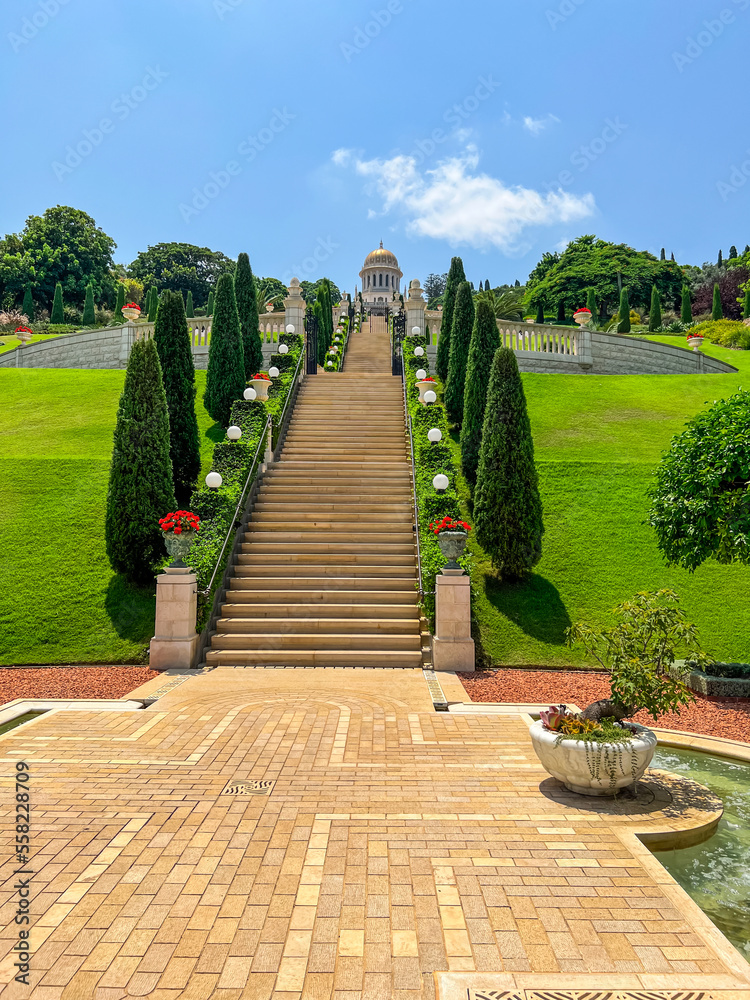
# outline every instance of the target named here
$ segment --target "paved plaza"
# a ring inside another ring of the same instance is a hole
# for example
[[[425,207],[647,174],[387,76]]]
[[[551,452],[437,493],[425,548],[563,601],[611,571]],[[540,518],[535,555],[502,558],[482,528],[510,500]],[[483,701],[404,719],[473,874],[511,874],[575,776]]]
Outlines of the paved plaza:
[[[170,1000],[282,1000],[413,1000],[493,995],[522,998],[550,990],[662,991],[706,991],[702,996],[736,1000],[750,996],[750,969],[635,835],[688,840],[698,828],[716,821],[717,800],[659,773],[649,778],[637,799],[589,800],[566,792],[535,760],[523,715],[437,714],[421,669],[218,669],[183,681],[159,677],[142,694],[169,689],[146,711],[50,714],[3,738],[3,859],[11,856],[12,784],[16,760],[29,762],[31,791],[32,951],[30,988],[13,982],[17,929],[13,860],[2,865],[2,995],[50,1000],[122,1000],[131,996]],[[454,676],[442,680],[449,698]]]

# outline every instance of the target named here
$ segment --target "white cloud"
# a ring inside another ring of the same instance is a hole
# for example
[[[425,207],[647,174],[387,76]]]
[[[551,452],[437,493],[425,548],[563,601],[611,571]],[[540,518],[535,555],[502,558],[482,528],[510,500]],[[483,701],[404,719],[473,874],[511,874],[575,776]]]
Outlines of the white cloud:
[[[332,155],[332,162],[338,166],[346,166],[350,163],[353,153],[350,149],[341,148],[334,151]]]
[[[420,172],[416,157],[400,155],[388,159],[354,160],[355,171],[367,180],[366,191],[382,200],[382,214],[399,210],[407,220],[407,232],[481,249],[493,246],[507,252],[517,251],[521,234],[529,227],[576,221],[592,215],[596,207],[592,193],[578,196],[561,189],[545,193],[520,186],[509,187],[500,180],[485,173],[478,172],[479,158],[476,148],[468,146],[462,156],[447,158],[433,169]]]
[[[533,135],[537,136],[550,125],[555,123],[559,123],[561,120],[554,115],[549,114],[541,118],[534,118],[526,115],[523,119],[523,127]]]

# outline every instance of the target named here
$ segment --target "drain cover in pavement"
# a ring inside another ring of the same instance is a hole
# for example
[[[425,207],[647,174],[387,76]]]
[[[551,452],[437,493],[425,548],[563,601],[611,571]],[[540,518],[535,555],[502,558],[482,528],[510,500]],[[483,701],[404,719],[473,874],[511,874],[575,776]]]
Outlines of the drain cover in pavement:
[[[269,795],[274,787],[275,782],[271,780],[258,779],[260,780],[234,781],[230,781],[221,793],[223,795]]]

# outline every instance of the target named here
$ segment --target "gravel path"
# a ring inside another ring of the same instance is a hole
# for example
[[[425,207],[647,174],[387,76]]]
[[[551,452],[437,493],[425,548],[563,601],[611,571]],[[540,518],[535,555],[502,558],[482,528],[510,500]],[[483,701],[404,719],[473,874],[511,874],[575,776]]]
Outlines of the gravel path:
[[[82,698],[115,699],[120,698],[159,674],[146,666],[109,666],[105,667],[56,667],[0,669],[0,705],[20,698]]]
[[[597,672],[520,670],[516,669],[502,669],[471,674],[457,674],[473,702],[523,702],[556,704],[562,702],[572,702],[584,709],[590,702],[610,696],[608,674]],[[671,713],[660,716],[656,723],[644,712],[637,713],[635,720],[643,724],[742,741],[750,743],[750,699],[728,699],[706,698],[699,696],[697,701],[683,709],[680,713]]]

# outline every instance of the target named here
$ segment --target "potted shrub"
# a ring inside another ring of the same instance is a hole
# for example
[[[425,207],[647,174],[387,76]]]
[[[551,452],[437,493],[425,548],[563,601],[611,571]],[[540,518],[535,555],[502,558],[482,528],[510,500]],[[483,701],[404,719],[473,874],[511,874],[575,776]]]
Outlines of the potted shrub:
[[[676,711],[696,698],[684,682],[688,668],[677,661],[682,658],[693,663],[708,664],[712,662],[700,646],[696,630],[679,607],[677,595],[668,589],[653,593],[640,593],[615,609],[616,625],[603,630],[584,623],[574,624],[567,632],[568,646],[581,645],[611,676],[611,697],[591,703],[581,714],[569,713],[564,705],[551,707],[531,726],[530,733],[534,749],[545,770],[571,790],[585,795],[613,795],[621,788],[635,785],[650,763],[657,744],[657,737],[648,727],[625,721],[644,709],[655,721],[660,714]]]
[[[693,348],[694,351],[698,352],[702,346],[704,338],[702,334],[687,333],[687,342],[688,346]]]
[[[588,324],[591,320],[592,316],[591,312],[588,308],[585,307],[577,309],[573,316],[574,321],[580,326]]]
[[[33,331],[29,328],[25,326],[17,326],[14,332],[20,341],[20,346],[25,346],[33,335]]]
[[[439,522],[430,523],[429,528],[437,537],[438,544],[443,555],[447,561],[443,571],[448,570],[456,570],[464,572],[457,560],[463,555],[471,526],[466,522],[446,516]]]
[[[417,380],[415,383],[419,392],[419,402],[425,404],[427,403],[424,397],[425,392],[436,389],[436,384],[435,379],[430,376],[425,375],[425,377]]]
[[[261,401],[267,401],[270,387],[272,383],[270,378],[267,374],[261,373],[257,373],[248,381],[248,385],[255,389],[256,393],[256,398]]]
[[[135,321],[140,317],[141,311],[140,307],[135,303],[130,302],[123,307],[121,311],[124,317],[129,320]]]
[[[169,568],[182,569],[188,568],[185,561],[199,530],[199,516],[189,511],[176,511],[167,515],[158,521],[163,533],[166,548],[173,561],[172,561]]]

